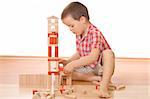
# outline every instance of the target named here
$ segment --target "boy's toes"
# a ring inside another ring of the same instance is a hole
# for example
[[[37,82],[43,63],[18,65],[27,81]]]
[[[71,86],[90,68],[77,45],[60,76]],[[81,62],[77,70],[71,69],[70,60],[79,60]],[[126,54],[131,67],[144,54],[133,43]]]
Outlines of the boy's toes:
[[[109,98],[111,97],[109,93],[110,92],[104,91],[101,90],[98,95],[99,95],[100,98],[106,98],[104,99]]]
[[[100,96],[98,97],[103,98],[110,98],[110,95],[107,93],[102,93],[98,95]]]

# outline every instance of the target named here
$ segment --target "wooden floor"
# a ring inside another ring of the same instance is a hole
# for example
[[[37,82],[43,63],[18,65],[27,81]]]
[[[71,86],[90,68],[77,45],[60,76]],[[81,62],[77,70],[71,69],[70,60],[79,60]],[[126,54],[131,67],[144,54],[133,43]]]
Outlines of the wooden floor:
[[[46,57],[16,57],[4,56],[0,56],[0,99],[31,99],[32,95],[32,89],[30,88],[19,88],[19,81],[18,76],[21,74],[46,74],[47,72],[47,61]],[[113,82],[117,84],[122,83],[126,85],[126,89],[124,90],[118,91],[114,91],[113,93],[113,97],[109,99],[150,99],[150,59],[138,59],[120,58],[116,58],[116,65],[115,72],[113,76]],[[79,97],[76,99],[100,99],[90,95],[87,97]],[[75,82],[75,84],[82,84],[83,87],[83,83],[86,84],[85,82]],[[86,86],[88,85],[84,86],[88,89]],[[93,85],[89,85],[87,86],[91,86]],[[90,89],[89,92],[91,91]]]

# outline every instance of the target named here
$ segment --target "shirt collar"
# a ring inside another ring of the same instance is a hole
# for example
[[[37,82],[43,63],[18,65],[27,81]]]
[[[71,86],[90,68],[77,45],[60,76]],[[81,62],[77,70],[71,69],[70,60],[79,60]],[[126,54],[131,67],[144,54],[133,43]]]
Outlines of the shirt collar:
[[[91,23],[88,28],[87,26],[86,32],[85,30],[85,34],[81,39],[81,36],[79,34],[77,37],[80,41],[84,40],[84,39],[88,34],[92,25]]]

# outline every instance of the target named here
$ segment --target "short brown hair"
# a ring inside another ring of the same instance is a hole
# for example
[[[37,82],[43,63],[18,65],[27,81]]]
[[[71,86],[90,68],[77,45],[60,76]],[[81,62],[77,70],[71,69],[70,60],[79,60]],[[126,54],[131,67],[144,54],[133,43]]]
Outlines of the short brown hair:
[[[87,20],[91,19],[89,17],[88,10],[86,6],[79,2],[72,2],[67,6],[66,6],[61,15],[61,19],[65,18],[66,16],[71,15],[75,20],[79,20],[81,16],[84,16]]]

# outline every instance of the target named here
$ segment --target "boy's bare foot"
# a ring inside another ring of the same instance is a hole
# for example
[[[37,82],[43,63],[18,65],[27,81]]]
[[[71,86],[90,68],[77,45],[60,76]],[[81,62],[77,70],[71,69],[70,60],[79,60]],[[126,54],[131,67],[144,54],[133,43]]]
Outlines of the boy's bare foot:
[[[112,85],[111,81],[108,85],[103,83],[104,82],[100,81],[102,82],[96,81],[91,82],[96,85],[99,85],[99,90],[98,94],[100,98],[106,98],[104,99],[109,98],[111,97],[109,93],[108,88],[112,86]]]
[[[110,98],[110,95],[108,91],[108,88],[101,85],[100,88],[99,97],[102,98]]]

